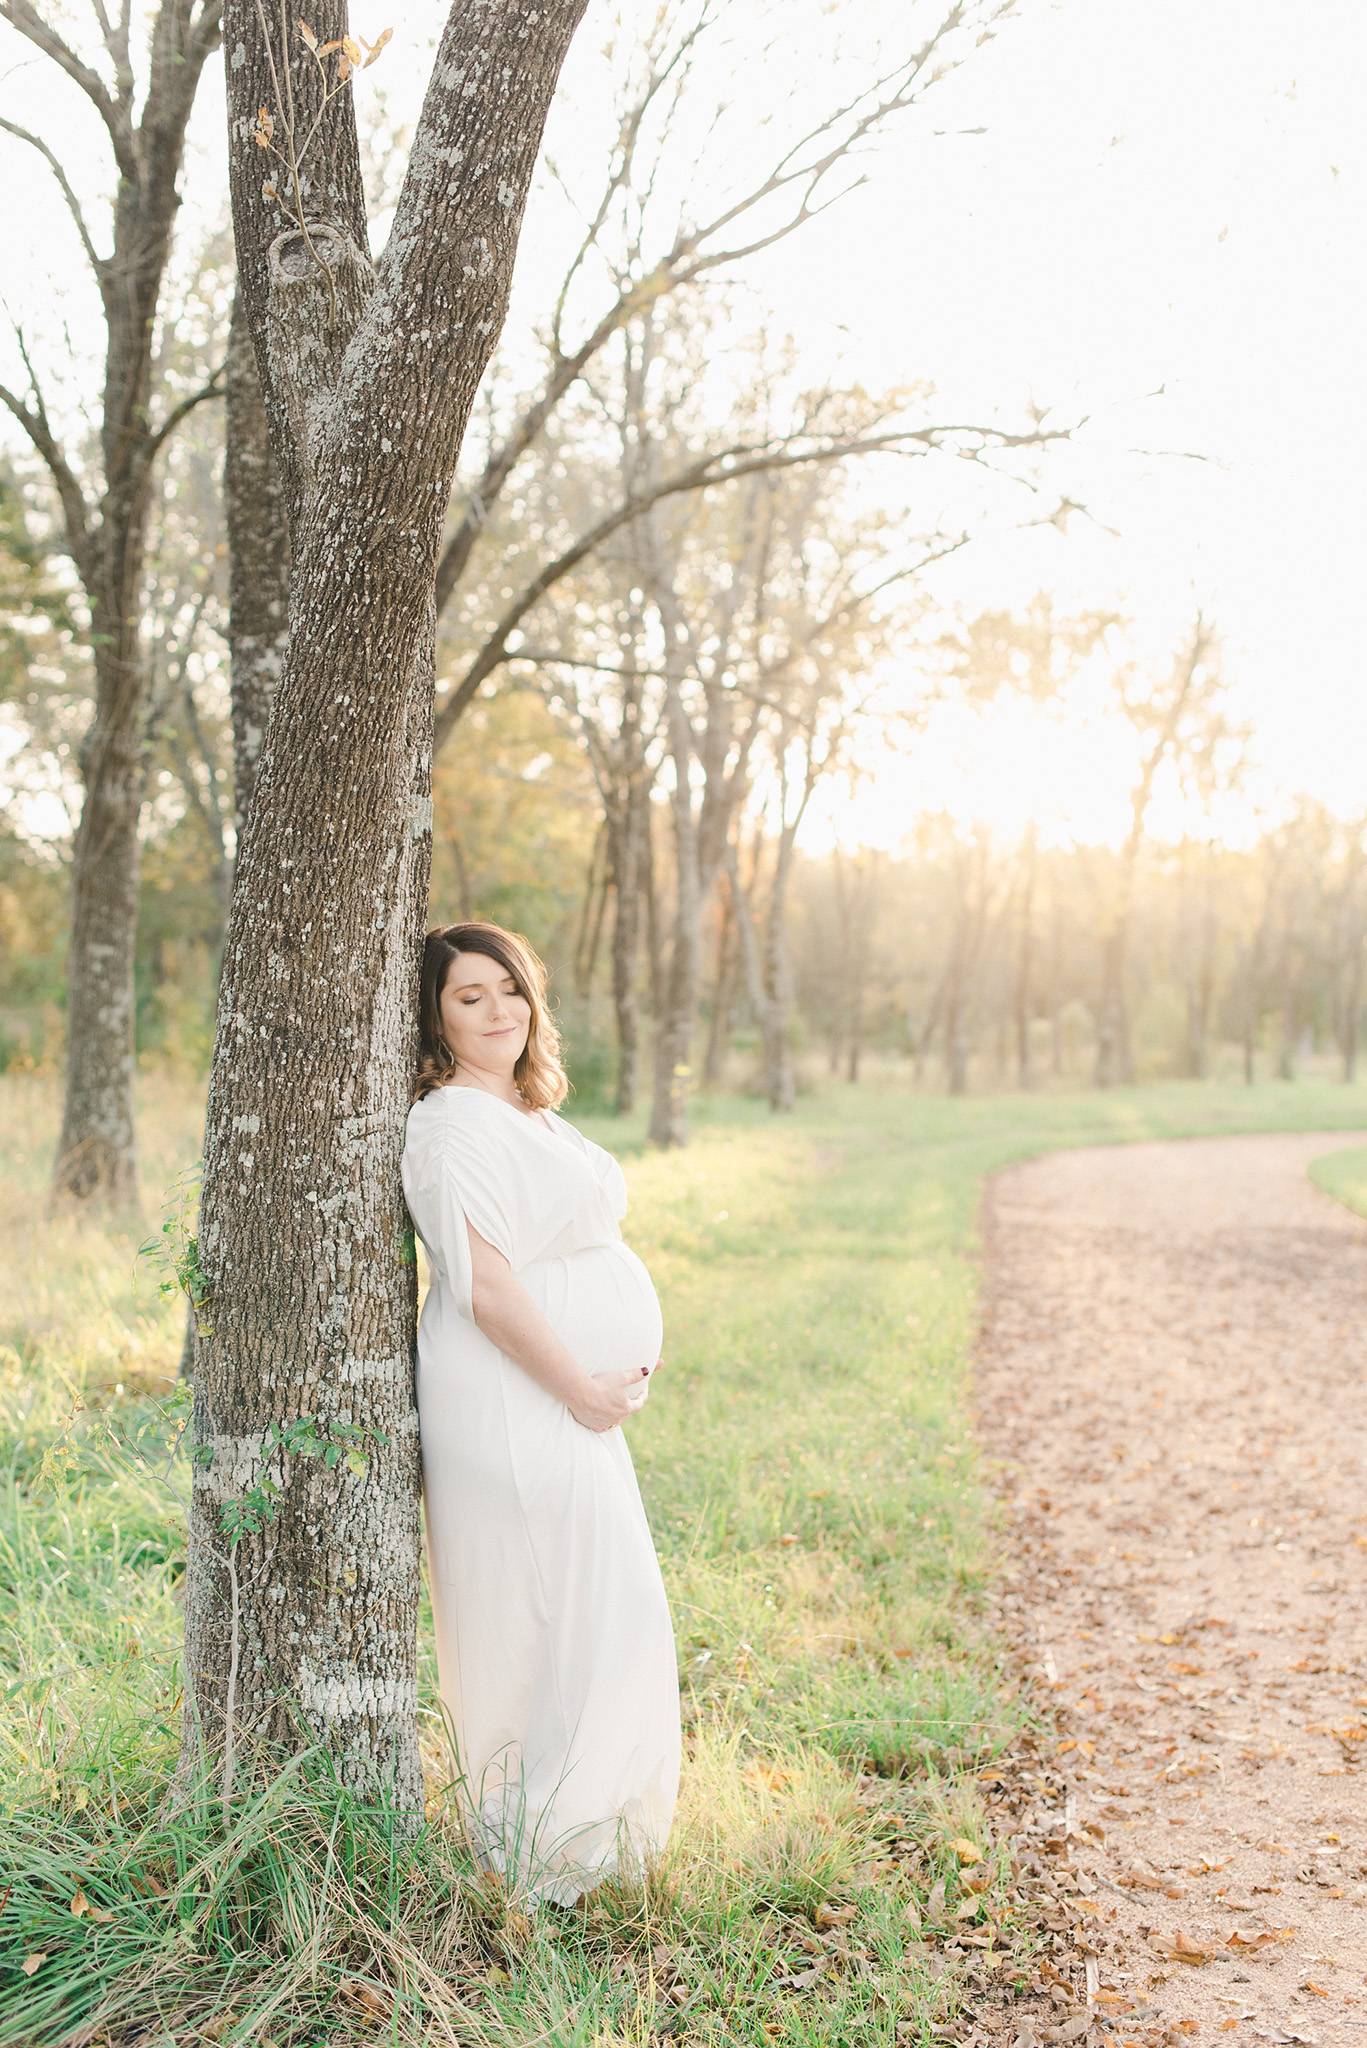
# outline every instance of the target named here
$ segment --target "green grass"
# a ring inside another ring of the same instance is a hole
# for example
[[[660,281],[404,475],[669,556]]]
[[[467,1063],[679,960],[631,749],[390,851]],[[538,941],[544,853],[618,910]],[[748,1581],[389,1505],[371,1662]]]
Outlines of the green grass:
[[[665,1367],[630,1439],[672,1599],[684,1700],[687,1745],[678,1819],[664,1866],[645,1892],[604,1885],[581,1916],[527,1918],[476,1884],[444,1798],[430,1613],[422,1611],[423,1736],[433,1793],[428,1830],[410,1847],[325,1784],[283,1783],[218,1846],[206,1821],[160,1817],[176,1746],[185,1461],[164,1458],[182,1317],[135,1249],[158,1226],[162,1197],[199,1149],[199,1107],[190,1092],[143,1080],[146,1226],[118,1240],[87,1224],[45,1225],[40,1207],[57,1107],[51,1082],[7,1079],[0,1105],[20,1144],[3,1226],[14,1264],[0,1294],[0,1676],[9,1686],[0,1755],[0,2044],[274,2042],[281,2048],[373,2041],[509,2048],[679,2041],[697,2048],[900,2048],[929,2041],[957,1995],[914,1929],[928,1911],[979,1923],[1002,1970],[1016,1969],[1029,1931],[1013,1922],[1006,1849],[987,1842],[979,1776],[1021,1723],[985,1615],[995,1536],[987,1480],[967,1427],[967,1380],[975,1320],[978,1200],[986,1173],[1052,1148],[1230,1131],[1367,1128],[1367,1090],[1324,1083],[1161,1086],[1108,1093],[942,1100],[889,1084],[825,1085],[783,1120],[748,1099],[702,1101],[686,1152],[646,1151],[642,1120],[575,1119],[625,1158],[632,1199],[625,1231],[650,1265],[666,1309]],[[1319,1163],[1365,1192],[1367,1150]],[[966,1836],[986,1852],[983,1891],[954,1848]]]
[[[1336,1151],[1310,1163],[1308,1173],[1314,1183],[1360,1216],[1367,1217],[1367,1148]]]

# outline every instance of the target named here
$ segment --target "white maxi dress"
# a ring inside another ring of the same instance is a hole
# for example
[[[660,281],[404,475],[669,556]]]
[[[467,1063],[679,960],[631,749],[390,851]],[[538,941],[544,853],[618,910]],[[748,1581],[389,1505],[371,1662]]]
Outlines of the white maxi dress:
[[[529,1113],[478,1087],[460,1084],[436,1088],[409,1109],[401,1169],[406,1202],[432,1271],[418,1331],[417,1379],[426,1551],[435,1624],[439,1690],[455,1734],[462,1810],[478,1857],[529,1899],[569,1904],[609,1873],[638,1874],[670,1833],[678,1789],[681,1739],[676,1649],[665,1587],[623,1427],[591,1431],[474,1323],[468,1223],[499,1251],[577,1360],[591,1374],[653,1366],[661,1354],[662,1311],[647,1269],[620,1234],[628,1196],[619,1162],[553,1111]]]

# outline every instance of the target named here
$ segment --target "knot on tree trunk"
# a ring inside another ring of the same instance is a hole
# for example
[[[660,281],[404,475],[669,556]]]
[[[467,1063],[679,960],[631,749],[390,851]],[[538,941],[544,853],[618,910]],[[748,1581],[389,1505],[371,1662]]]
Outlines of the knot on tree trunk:
[[[354,316],[370,283],[371,267],[348,233],[334,224],[324,221],[305,222],[282,231],[270,245],[267,256],[268,274],[272,288],[289,288],[316,282],[326,294],[330,286],[338,294],[337,311],[344,311],[341,289],[351,271],[364,272],[365,284],[352,306]]]
[[[321,428],[336,388],[342,361],[375,283],[372,263],[344,228],[328,221],[306,221],[284,230],[272,241],[267,252],[268,292],[267,344],[272,382],[289,418],[290,463],[289,490],[292,520],[296,518],[313,485]]]

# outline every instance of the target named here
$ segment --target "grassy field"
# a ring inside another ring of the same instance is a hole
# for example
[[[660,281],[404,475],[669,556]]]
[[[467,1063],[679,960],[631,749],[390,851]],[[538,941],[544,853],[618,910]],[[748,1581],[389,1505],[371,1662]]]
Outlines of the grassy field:
[[[1367,1149],[1339,1151],[1312,1162],[1309,1169],[1310,1179],[1360,1216],[1367,1217]]]
[[[987,1839],[982,1778],[1019,1723],[984,1607],[995,1542],[990,1496],[965,1420],[975,1309],[976,1210],[985,1174],[1053,1147],[1245,1130],[1367,1128],[1367,1087],[1172,1085],[1107,1094],[943,1100],[876,1085],[823,1087],[780,1122],[749,1100],[701,1102],[686,1153],[645,1152],[640,1127],[569,1115],[625,1159],[632,1200],[625,1231],[650,1265],[666,1309],[665,1368],[630,1439],[672,1598],[684,1694],[686,1753],[679,1815],[665,1866],[644,1893],[603,1886],[580,1916],[533,1918],[475,1885],[440,1796],[421,1841],[399,1851],[376,1820],[285,1782],[221,1844],[158,1815],[176,1744],[185,1459],[167,1456],[182,1313],[136,1251],[198,1149],[200,1106],[190,1092],[142,1082],[147,1225],[126,1241],[40,1215],[57,1105],[49,1081],[0,1082],[0,1108],[17,1144],[2,1223],[11,1258],[0,1295],[0,1679],[7,1685],[0,1763],[0,2044],[274,2042],[280,2048],[383,2042],[573,2048],[658,2042],[824,2048],[929,2043],[955,2010],[956,1982],[936,1935],[969,1927],[1008,1982],[1025,1960],[1004,1850]],[[423,1605],[424,1743],[439,1787],[443,1744]],[[1324,1163],[1353,1184],[1367,1209],[1367,1151]]]

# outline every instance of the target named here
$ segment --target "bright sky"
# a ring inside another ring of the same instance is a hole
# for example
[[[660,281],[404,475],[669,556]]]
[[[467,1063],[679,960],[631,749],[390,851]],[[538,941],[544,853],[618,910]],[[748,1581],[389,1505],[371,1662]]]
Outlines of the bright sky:
[[[1137,617],[1136,643],[1161,670],[1201,604],[1220,630],[1238,711],[1255,723],[1261,770],[1249,792],[1267,802],[1304,787],[1345,813],[1367,811],[1367,711],[1362,652],[1367,633],[1367,421],[1362,243],[1367,16],[1349,0],[1319,0],[1313,8],[1251,7],[1229,0],[1066,0],[1032,10],[936,97],[937,127],[986,125],[990,132],[906,148],[900,169],[854,199],[838,233],[802,244],[808,286],[831,266],[816,304],[847,301],[852,350],[888,375],[922,366],[973,415],[1029,397],[1094,421],[1065,467],[1070,487],[1119,538],[1073,521],[1065,539],[1050,531],[1000,539],[936,571],[936,591],[967,606],[1027,603],[1033,590],[1051,588],[1060,605],[1119,603]],[[1104,719],[1059,738],[1042,723],[997,713],[985,721],[947,720],[907,781],[861,797],[871,838],[896,841],[904,802],[936,801],[1012,823],[1032,788],[1054,829],[1112,838],[1120,831],[1131,758]],[[1142,448],[1198,450],[1205,462],[1135,457]]]
[[[984,508],[987,537],[933,573],[936,598],[964,609],[1020,605],[1047,588],[1059,607],[1117,605],[1134,614],[1136,651],[1161,671],[1200,605],[1219,628],[1237,710],[1255,722],[1260,765],[1250,796],[1269,805],[1304,787],[1345,813],[1367,809],[1367,711],[1360,654],[1367,634],[1367,422],[1362,254],[1367,19],[1355,0],[1317,0],[1310,9],[1185,0],[1021,0],[1018,18],[893,131],[864,165],[868,186],[750,267],[755,292],[799,339],[816,377],[832,367],[871,386],[926,377],[937,386],[932,415],[1017,422],[1028,399],[1091,422],[1052,475],[1114,534],[1076,519],[1065,534],[1010,530],[1039,507],[1004,489]],[[901,761],[869,755],[876,772],[854,800],[832,788],[812,809],[804,835],[813,852],[837,835],[894,845],[920,805],[991,816],[1010,829],[1034,806],[1052,837],[1115,837],[1121,826],[1130,759],[1104,717],[1058,725],[1002,711],[976,721],[946,720]],[[901,0],[789,0],[780,64],[737,68],[732,75],[761,112],[823,90],[828,55],[861,50],[860,24],[889,31],[908,11]],[[49,285],[77,274],[64,216],[21,146],[0,137],[6,166],[31,180],[32,200],[0,222],[7,304],[40,323]],[[591,111],[606,15],[591,5],[550,131],[561,163],[588,190],[599,145]],[[358,0],[354,16],[367,35],[396,20],[383,90],[400,112],[415,97],[442,8],[432,0],[387,13],[381,0]],[[83,136],[80,95],[48,83],[6,32],[0,78],[4,111],[34,124],[51,108]],[[514,308],[545,304],[540,282],[554,254],[550,212],[532,211]],[[917,472],[910,510],[918,523],[964,506],[958,474]],[[206,80],[198,190],[210,193],[222,117],[219,78]],[[759,10],[730,14],[728,31],[743,38]],[[75,169],[99,162],[94,129]],[[63,307],[80,337],[81,296]]]

